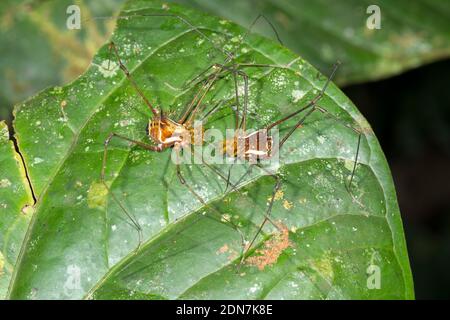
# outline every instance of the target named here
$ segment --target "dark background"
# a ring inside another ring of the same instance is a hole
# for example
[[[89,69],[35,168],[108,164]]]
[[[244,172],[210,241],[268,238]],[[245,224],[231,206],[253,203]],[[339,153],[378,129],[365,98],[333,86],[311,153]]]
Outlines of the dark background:
[[[398,76],[375,82],[344,87],[343,90],[357,106],[370,123],[384,151],[393,175],[405,231],[417,299],[450,299],[450,169],[450,59],[421,67]]]

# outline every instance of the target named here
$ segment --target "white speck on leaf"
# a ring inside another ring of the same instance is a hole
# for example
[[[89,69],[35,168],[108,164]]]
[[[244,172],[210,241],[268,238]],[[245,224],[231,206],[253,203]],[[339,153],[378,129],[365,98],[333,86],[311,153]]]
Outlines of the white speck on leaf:
[[[44,161],[42,158],[36,157],[33,159],[33,163],[32,163],[33,165],[41,163]]]
[[[257,283],[255,284],[249,289],[250,293],[254,293],[259,290],[261,289],[261,288],[260,284]]]
[[[0,182],[0,188],[5,188],[11,186],[11,182],[7,179],[1,179]]]
[[[305,94],[305,92],[301,90],[296,89],[292,91],[292,98],[294,103],[297,103]]]
[[[325,141],[325,137],[321,135],[320,134],[317,138],[320,144],[323,144]]]
[[[119,68],[119,66],[115,61],[109,60],[104,60],[98,67],[99,72],[106,78],[111,78],[115,76],[116,75]]]

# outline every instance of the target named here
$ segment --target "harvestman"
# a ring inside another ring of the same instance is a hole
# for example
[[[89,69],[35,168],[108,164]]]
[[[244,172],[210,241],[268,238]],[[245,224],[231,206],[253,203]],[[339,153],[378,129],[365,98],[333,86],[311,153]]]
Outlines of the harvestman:
[[[225,54],[227,57],[223,64],[217,63],[213,64],[188,83],[203,84],[180,119],[176,121],[164,115],[163,111],[154,107],[146,97],[133,78],[121,59],[115,44],[111,41],[109,50],[114,53],[120,67],[136,91],[151,111],[153,116],[148,125],[148,133],[150,140],[156,144],[148,144],[111,132],[105,141],[101,175],[101,180],[114,200],[125,213],[132,222],[139,234],[139,248],[142,237],[142,230],[136,219],[121,203],[111,191],[105,180],[105,172],[109,142],[115,137],[129,142],[149,151],[160,152],[171,147],[178,154],[181,150],[192,145],[193,141],[185,137],[192,137],[194,132],[193,123],[195,116],[205,107],[200,104],[215,82],[229,74],[233,76],[235,89],[236,109],[234,109],[236,135],[230,140],[223,140],[224,148],[223,153],[225,157],[236,158],[246,161],[256,156],[258,163],[255,164],[276,181],[262,222],[258,227],[257,232],[250,242],[244,247],[240,263],[241,265],[267,222],[271,222],[275,227],[279,228],[275,222],[271,221],[270,217],[276,194],[280,187],[281,180],[278,174],[269,171],[258,162],[271,158],[277,153],[297,128],[301,127],[305,121],[313,112],[318,111],[329,116],[342,125],[352,130],[358,134],[357,147],[352,171],[347,188],[350,193],[353,178],[356,170],[362,134],[361,130],[354,128],[337,117],[318,104],[324,94],[336,71],[338,64],[334,66],[333,71],[320,92],[306,105],[259,130],[247,135],[246,123],[249,85],[248,75],[241,69],[255,67],[282,68],[287,67],[270,64],[261,64],[239,63],[234,62],[235,55],[214,46]],[[272,137],[269,130],[302,113],[303,115],[281,140],[277,149],[272,151]],[[181,16],[166,14],[146,14],[142,15],[119,16],[115,19],[128,19],[132,17],[169,17],[178,19],[212,43],[208,36],[195,27],[187,20]],[[201,196],[188,184],[183,176],[179,163],[176,163],[176,172],[180,181],[203,205],[207,205]],[[238,88],[238,75],[244,79],[244,92],[242,118],[240,120],[240,104]],[[210,169],[217,173],[219,177],[227,181],[227,188],[230,184],[234,189],[239,192],[236,186],[230,182],[230,171],[227,177],[210,164],[202,162]],[[239,233],[243,244],[245,243],[244,235],[230,219],[224,218],[222,214],[219,221],[223,220]],[[248,142],[255,136],[259,139],[265,139],[266,143],[262,147],[261,143],[253,144]],[[220,106],[217,104],[208,112],[207,116]],[[245,147],[238,152],[240,142]],[[252,24],[252,27],[260,17],[264,17],[259,15]],[[249,29],[242,40],[248,35]],[[111,17],[99,17],[102,19]],[[278,39],[278,35],[274,29]]]
[[[183,140],[184,137],[192,137],[194,116],[199,113],[202,107],[201,103],[204,98],[215,82],[222,76],[221,72],[225,70],[232,72],[235,84],[237,110],[232,109],[235,114],[236,127],[239,122],[239,97],[237,85],[237,75],[244,77],[247,91],[248,85],[248,76],[243,72],[237,70],[236,65],[226,66],[226,64],[232,62],[234,56],[224,49],[218,48],[210,38],[193,25],[187,20],[180,16],[168,14],[140,14],[115,17],[96,17],[93,19],[124,19],[144,17],[166,17],[175,18],[179,20],[213,44],[215,48],[225,54],[227,57],[224,64],[214,64],[189,82],[188,85],[193,83],[209,70],[217,68],[216,72],[208,76],[206,82],[197,93],[182,116],[179,120],[174,120],[165,115],[162,109],[155,108],[146,97],[133,78],[125,65],[121,59],[116,46],[112,41],[109,46],[110,52],[112,52],[115,56],[120,68],[124,73],[136,91],[152,112],[153,117],[148,126],[148,131],[149,137],[155,145],[144,143],[121,135],[113,132],[109,134],[104,143],[104,152],[101,173],[101,181],[113,199],[125,213],[132,223],[138,232],[139,238],[139,243],[137,250],[141,244],[142,234],[142,229],[134,215],[128,211],[110,189],[105,180],[105,172],[107,159],[108,147],[112,138],[118,138],[139,146],[144,149],[156,152],[161,152],[168,148],[174,148],[177,154],[183,149],[190,145],[192,141]],[[182,174],[179,163],[177,166],[177,175],[181,183],[186,186],[189,190],[202,204],[207,205],[197,192],[187,183]],[[232,185],[227,178],[222,175],[221,172],[206,162],[202,163],[215,172],[218,176],[227,181],[227,186]],[[235,224],[225,217],[221,216],[219,221],[229,223],[240,234],[242,243],[244,243],[244,237]],[[219,102],[204,118],[212,114],[219,105]],[[253,26],[261,17],[266,18],[260,14],[251,25]],[[274,29],[278,39],[280,38]],[[196,83],[204,82],[204,79]],[[247,100],[244,103],[246,109]],[[246,93],[245,97],[249,97]],[[240,126],[245,125],[241,123]]]

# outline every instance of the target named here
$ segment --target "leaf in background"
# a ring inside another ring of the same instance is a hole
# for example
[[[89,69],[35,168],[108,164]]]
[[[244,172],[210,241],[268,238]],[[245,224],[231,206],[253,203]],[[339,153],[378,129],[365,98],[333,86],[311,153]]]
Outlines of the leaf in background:
[[[32,213],[33,200],[20,156],[16,152],[12,141],[8,140],[9,135],[7,126],[3,120],[0,123],[0,230],[0,299],[3,299],[6,295],[11,276],[13,272],[14,266],[22,244],[24,235],[27,229]]]
[[[144,243],[136,254],[137,234],[124,214],[99,182],[104,140],[111,131],[147,142],[145,129],[151,114],[117,66],[106,70],[110,56],[107,46],[101,49],[84,75],[65,87],[46,90],[16,108],[14,128],[38,201],[9,292],[9,298],[267,298],[392,298],[405,299],[414,297],[411,276],[399,210],[389,169],[374,133],[356,108],[335,85],[331,84],[320,104],[345,122],[363,129],[360,162],[355,179],[355,199],[344,188],[355,153],[357,138],[352,130],[316,113],[289,140],[281,154],[282,191],[273,208],[273,221],[279,221],[288,233],[290,243],[274,264],[263,269],[247,264],[237,273],[236,265],[240,248],[240,236],[232,227],[217,220],[217,211],[233,220],[249,240],[261,220],[274,184],[272,179],[255,170],[239,192],[225,192],[226,183],[202,165],[182,165],[186,181],[210,204],[203,207],[178,180],[168,150],[155,154],[114,140],[107,163],[106,179],[115,194],[136,217],[143,228]],[[213,62],[223,62],[225,58],[216,48],[238,49],[239,61],[277,64],[284,68],[249,68],[250,85],[249,126],[260,128],[307,103],[324,85],[326,78],[292,52],[260,36],[251,35],[240,45],[240,39],[245,30],[229,22],[177,5],[168,6],[158,1],[129,1],[121,14],[167,13],[183,15],[212,39],[217,47],[176,19],[168,17],[151,17],[119,20],[113,39],[123,60],[146,95],[155,104],[163,107],[168,116],[176,119],[195,94],[198,87],[181,88]],[[233,83],[229,77],[218,82],[203,102],[210,107],[221,99],[233,103]],[[205,126],[225,129],[232,123],[232,112],[223,107]],[[370,290],[367,285],[367,268],[371,265],[379,266],[382,279],[381,290]],[[275,228],[269,224],[258,241],[259,246],[267,245]],[[245,168],[235,165],[234,181]],[[286,131],[292,121],[281,129]]]
[[[60,85],[74,79],[85,71],[94,54],[106,40],[113,26],[112,21],[92,21],[88,20],[90,16],[111,15],[117,12],[124,0],[80,1],[25,1],[7,0],[0,2],[0,119],[10,119],[10,113],[14,104],[27,98],[39,91],[49,86]],[[66,12],[68,5],[76,4],[80,6],[82,23],[82,33],[67,29],[66,20],[69,15]]]
[[[337,76],[336,82],[345,85],[380,79],[401,73],[406,70],[450,56],[450,2],[436,0],[400,1],[378,0],[355,0],[337,1],[321,0],[317,1],[299,0],[251,0],[247,1],[235,0],[175,0],[174,2],[188,4],[239,23],[244,26],[248,27],[259,14],[263,14],[273,23],[285,45],[303,57],[324,73],[338,59],[344,63]],[[381,10],[381,30],[371,30],[366,27],[366,20],[370,15],[365,12],[370,5],[378,5]],[[268,24],[261,20],[254,28],[255,32],[261,33],[271,38],[276,39],[273,31]]]

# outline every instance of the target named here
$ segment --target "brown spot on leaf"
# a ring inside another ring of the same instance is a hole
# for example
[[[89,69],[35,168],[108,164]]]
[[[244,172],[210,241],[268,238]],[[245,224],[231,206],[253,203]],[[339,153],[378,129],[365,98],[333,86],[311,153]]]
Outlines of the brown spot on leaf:
[[[291,245],[289,238],[289,231],[287,227],[280,222],[277,224],[279,231],[272,235],[272,237],[266,241],[261,249],[257,249],[256,252],[258,255],[247,258],[246,263],[250,265],[255,266],[260,270],[264,270],[265,267],[269,265],[273,265],[278,259],[282,252]]]
[[[227,244],[224,244],[222,247],[217,250],[216,254],[221,254],[226,253],[229,249],[229,248]]]
[[[235,259],[238,255],[238,253],[234,250],[227,245],[229,244],[224,244],[223,246],[219,248],[216,252],[216,254],[223,254],[228,253],[228,255],[227,259],[231,261]]]

